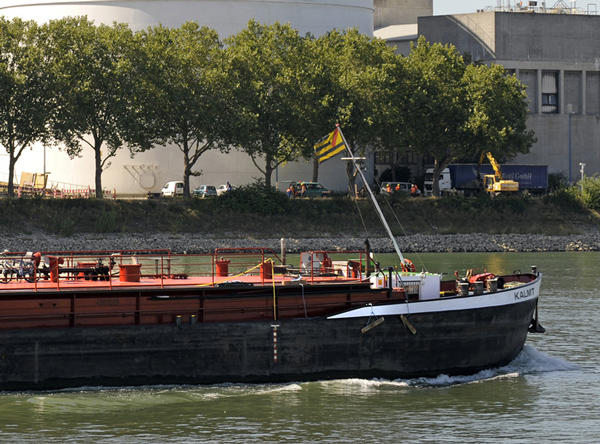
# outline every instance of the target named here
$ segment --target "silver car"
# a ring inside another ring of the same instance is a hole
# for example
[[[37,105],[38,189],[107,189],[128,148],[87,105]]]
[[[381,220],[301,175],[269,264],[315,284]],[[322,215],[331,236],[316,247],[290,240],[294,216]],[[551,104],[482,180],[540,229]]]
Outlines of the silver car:
[[[209,196],[217,196],[217,191],[215,187],[216,186],[208,185],[200,185],[200,186],[193,190],[192,193],[193,196],[201,197],[203,198]]]

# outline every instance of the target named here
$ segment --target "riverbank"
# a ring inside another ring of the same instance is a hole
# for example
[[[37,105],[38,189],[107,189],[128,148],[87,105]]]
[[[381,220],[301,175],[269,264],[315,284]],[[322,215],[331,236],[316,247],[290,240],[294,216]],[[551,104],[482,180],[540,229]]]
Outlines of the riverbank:
[[[313,250],[349,250],[362,249],[367,236],[374,252],[392,252],[393,248],[371,204],[365,199],[354,200],[341,196],[324,199],[289,199],[282,193],[263,194],[253,189],[238,189],[214,199],[152,199],[144,201],[77,199],[55,200],[33,199],[0,199],[0,251],[75,251],[168,249],[175,253],[210,253],[219,248],[267,247],[279,252],[281,238],[286,238],[289,253]],[[597,213],[586,208],[568,192],[538,197],[528,196],[498,199],[481,196],[477,198],[452,197],[436,199],[426,198],[412,199],[399,195],[390,199],[380,198],[383,211],[402,251],[408,252],[600,251],[600,218]]]
[[[267,247],[279,252],[281,245],[281,238],[220,238],[203,235],[155,233],[132,233],[128,234],[77,234],[67,237],[44,234],[0,234],[0,249],[16,252],[37,251],[85,251],[169,249],[174,253],[212,253],[217,248]],[[410,235],[396,238],[400,248],[404,253],[419,252],[546,252],[569,251],[600,251],[600,234],[596,233],[564,236],[549,236],[533,234],[502,234]],[[355,250],[364,248],[365,238],[353,237],[323,237],[321,238],[286,238],[286,252],[293,253],[314,250]],[[377,237],[369,239],[372,250],[379,253],[394,252],[390,239]]]

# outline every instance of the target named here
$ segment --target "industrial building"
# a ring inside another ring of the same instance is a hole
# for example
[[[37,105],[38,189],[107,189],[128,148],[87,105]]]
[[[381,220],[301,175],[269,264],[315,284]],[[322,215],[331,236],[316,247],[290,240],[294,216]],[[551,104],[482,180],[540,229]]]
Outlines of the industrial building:
[[[374,30],[374,34],[397,47],[398,53],[407,54],[411,45],[421,34],[431,43],[453,44],[461,54],[469,54],[474,61],[499,64],[526,85],[529,105],[528,127],[535,131],[537,139],[529,154],[516,157],[511,163],[548,165],[550,173],[562,173],[571,183],[579,180],[583,171],[587,175],[600,173],[600,17],[595,4],[588,3],[585,8],[578,8],[573,0],[567,3],[560,1],[550,7],[544,2],[510,2],[498,1],[499,5],[468,14],[418,17],[418,26],[389,26]],[[424,170],[423,159],[406,157],[406,161],[417,177]]]
[[[526,85],[529,105],[528,127],[534,131],[538,140],[528,155],[519,155],[514,163],[547,164],[550,172],[563,172],[570,182],[577,181],[581,176],[581,164],[585,164],[585,173],[591,175],[600,172],[600,19],[593,5],[588,4],[588,9],[582,10],[574,8],[548,9],[537,6],[537,1],[534,6],[521,6],[511,11],[494,11],[452,16],[420,17],[418,21],[419,32],[432,42],[453,43],[461,53],[470,53],[473,59],[502,65]]]

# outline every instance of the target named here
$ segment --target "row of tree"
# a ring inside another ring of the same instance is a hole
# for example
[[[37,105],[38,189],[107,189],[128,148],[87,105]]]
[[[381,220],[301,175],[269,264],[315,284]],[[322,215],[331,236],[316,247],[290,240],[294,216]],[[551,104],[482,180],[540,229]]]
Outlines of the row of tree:
[[[421,37],[407,58],[398,55],[383,41],[360,34],[357,30],[333,31],[320,37],[302,36],[288,25],[276,23],[268,26],[251,21],[244,30],[221,41],[215,30],[189,22],[178,28],[152,27],[135,33],[124,24],[96,25],[83,16],[40,23],[0,18],[0,142],[9,154],[9,195],[14,195],[14,166],[25,148],[35,143],[56,144],[75,157],[90,147],[95,153],[95,185],[97,197],[102,197],[101,172],[121,148],[134,153],[169,144],[176,145],[183,154],[184,194],[190,196],[189,178],[198,172],[199,159],[207,150],[242,150],[249,155],[269,186],[275,167],[301,158],[312,159],[314,143],[339,123],[352,147],[403,153],[406,149],[433,158],[438,172],[458,158],[489,151],[502,160],[528,151],[535,139],[526,126],[527,111],[524,87],[501,67],[467,63],[454,47],[428,43]],[[319,172],[315,161],[314,180]]]

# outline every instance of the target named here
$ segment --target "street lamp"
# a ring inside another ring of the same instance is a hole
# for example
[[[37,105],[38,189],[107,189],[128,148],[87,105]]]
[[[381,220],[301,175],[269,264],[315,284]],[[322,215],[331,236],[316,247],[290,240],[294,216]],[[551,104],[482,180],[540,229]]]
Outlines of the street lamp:
[[[585,163],[579,163],[580,167],[581,179],[580,185],[581,189],[582,194],[583,192],[583,187],[584,173],[584,169],[586,165]]]

